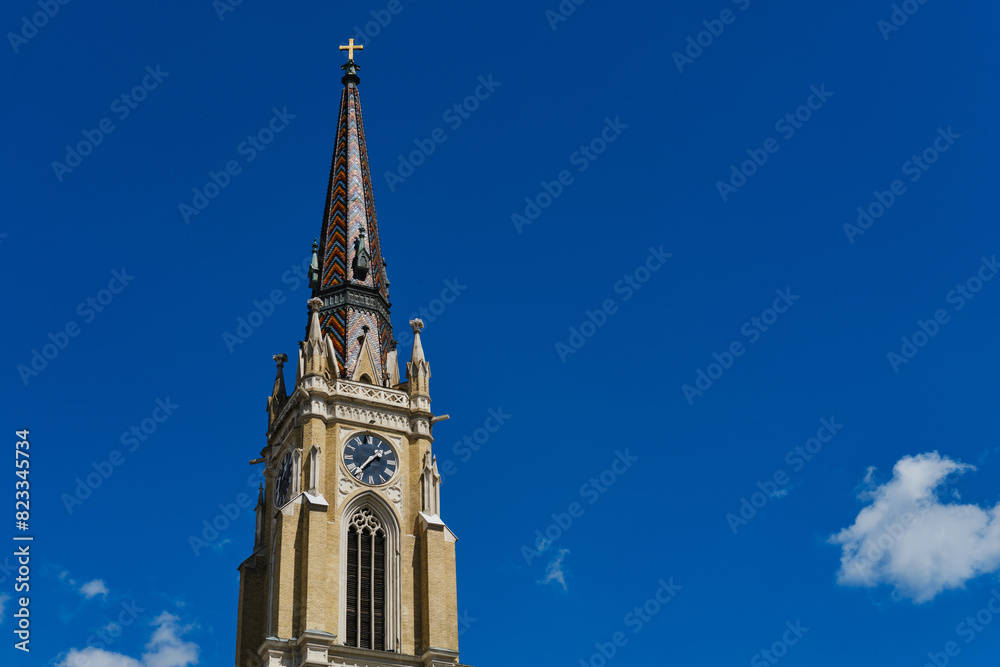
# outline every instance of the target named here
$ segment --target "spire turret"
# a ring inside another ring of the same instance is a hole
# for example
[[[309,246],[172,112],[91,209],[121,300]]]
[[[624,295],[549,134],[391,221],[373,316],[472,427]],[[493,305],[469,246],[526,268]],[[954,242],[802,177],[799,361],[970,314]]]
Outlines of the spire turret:
[[[272,357],[276,363],[276,375],[272,390],[272,394],[267,398],[267,410],[269,417],[269,424],[273,423],[287,399],[287,394],[284,381],[283,366],[288,360],[287,355],[283,354],[277,354]]]
[[[429,411],[430,400],[429,389],[430,367],[425,358],[421,340],[421,331],[424,325],[421,319],[417,318],[409,322],[412,329],[414,338],[411,359],[407,366],[407,375],[408,387],[414,407],[420,409]]]
[[[353,44],[353,39],[340,49],[348,52],[348,61],[345,65],[334,152],[317,259],[318,278],[313,286],[313,296],[320,299],[319,319],[322,332],[331,338],[335,362],[330,370],[331,375],[342,378],[353,378],[363,357],[367,366],[373,360],[374,384],[389,387],[398,377],[398,370],[389,367],[393,339],[389,313],[390,306],[384,259],[382,255],[358,88],[360,67],[354,62],[354,51],[364,47]]]
[[[323,330],[320,323],[320,310],[323,304],[322,300],[315,298],[309,300],[310,316],[307,340],[300,343],[300,357],[299,362],[300,376],[296,381],[314,374],[329,378],[333,376],[333,371],[335,363],[331,339]]]
[[[259,548],[263,540],[263,520],[265,509],[265,505],[263,483],[260,482],[257,503],[255,507],[255,536],[254,549]]]
[[[308,276],[309,280],[309,288],[315,290],[319,285],[320,281],[319,260],[318,243],[315,238],[312,247],[312,251]]]

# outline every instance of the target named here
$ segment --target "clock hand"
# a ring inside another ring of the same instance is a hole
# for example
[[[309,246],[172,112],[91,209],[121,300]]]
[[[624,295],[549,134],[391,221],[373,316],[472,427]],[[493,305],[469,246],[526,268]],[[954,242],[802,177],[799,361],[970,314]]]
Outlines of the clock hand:
[[[375,456],[374,454],[368,458],[359,468],[362,470],[374,460]]]

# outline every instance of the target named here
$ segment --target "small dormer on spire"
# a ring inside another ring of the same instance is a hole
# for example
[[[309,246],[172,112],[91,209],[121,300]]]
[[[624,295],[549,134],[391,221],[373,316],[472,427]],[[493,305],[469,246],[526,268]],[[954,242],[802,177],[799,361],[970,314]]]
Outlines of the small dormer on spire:
[[[355,280],[364,282],[367,277],[369,269],[370,254],[365,243],[365,231],[363,228],[358,230],[358,237],[355,243],[355,255],[352,265],[352,269]]]
[[[385,385],[384,378],[379,375],[377,363],[369,334],[369,330],[367,326],[362,326],[361,346],[359,350],[358,357],[355,361],[353,374],[350,379],[357,382],[361,382],[383,386]]]

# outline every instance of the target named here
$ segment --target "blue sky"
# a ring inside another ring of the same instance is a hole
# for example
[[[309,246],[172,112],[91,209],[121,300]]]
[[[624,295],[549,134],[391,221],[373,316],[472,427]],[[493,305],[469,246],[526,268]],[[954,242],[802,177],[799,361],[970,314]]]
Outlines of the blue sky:
[[[435,411],[453,417],[435,428],[437,457],[444,470],[443,517],[458,536],[462,660],[481,667],[503,662],[511,647],[539,664],[870,665],[992,665],[1000,647],[1000,619],[988,608],[998,581],[997,281],[996,128],[996,4],[901,3],[802,3],[714,0],[683,3],[521,2],[470,4],[421,2],[297,3],[291,8],[257,2],[102,5],[69,1],[38,29],[24,28],[40,4],[16,0],[3,9],[6,137],[0,263],[7,289],[5,438],[29,427],[32,446],[32,653],[14,652],[10,598],[1,624],[5,664],[65,664],[88,645],[122,656],[121,665],[232,664],[239,564],[252,547],[253,459],[263,446],[274,353],[292,354],[304,330],[306,290],[297,275],[320,226],[340,89],[341,42],[359,40],[365,122],[397,335],[422,308]],[[206,548],[190,542],[226,510],[236,516]],[[108,473],[81,503],[66,505],[81,478]],[[125,619],[113,642],[97,647],[94,633]],[[2,559],[0,595],[13,595],[13,579]],[[248,137],[279,126],[269,143],[253,146]],[[481,429],[497,413],[505,423],[492,434]],[[260,323],[239,334],[240,318]]]

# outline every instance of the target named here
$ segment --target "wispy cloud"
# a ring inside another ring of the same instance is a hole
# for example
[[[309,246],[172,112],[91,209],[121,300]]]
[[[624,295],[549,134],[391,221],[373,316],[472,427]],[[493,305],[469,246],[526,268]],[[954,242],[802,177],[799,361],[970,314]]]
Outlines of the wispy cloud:
[[[153,622],[154,630],[140,659],[92,647],[81,649],[72,649],[57,663],[57,667],[187,667],[198,663],[199,648],[196,644],[183,640],[182,636],[191,626],[180,626],[178,617],[164,611]]]
[[[837,574],[840,585],[871,587],[884,583],[893,586],[899,594],[919,603],[929,601],[944,590],[960,588],[973,577],[1000,570],[1000,504],[985,509],[973,504],[943,503],[937,494],[949,475],[962,474],[975,468],[932,452],[901,458],[894,467],[892,479],[882,485],[874,486],[874,469],[869,469],[864,480],[867,488],[859,497],[871,503],[863,508],[852,525],[831,536],[830,541],[842,547],[841,565]]]
[[[571,552],[567,549],[559,549],[556,554],[546,567],[544,577],[539,583],[545,584],[556,583],[561,587],[563,591],[567,591],[567,585],[565,579],[565,574],[563,568],[563,562],[566,555]]]
[[[91,599],[99,595],[106,597],[109,593],[109,590],[103,580],[99,579],[96,579],[83,584],[78,591],[88,599]]]

